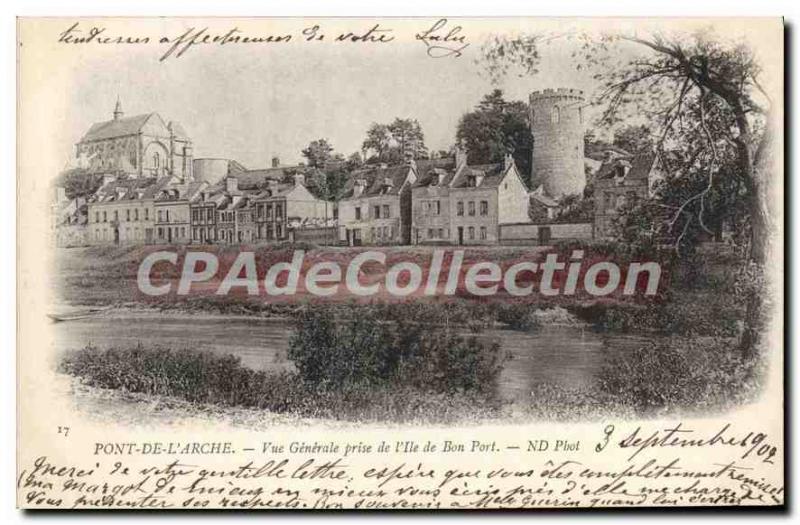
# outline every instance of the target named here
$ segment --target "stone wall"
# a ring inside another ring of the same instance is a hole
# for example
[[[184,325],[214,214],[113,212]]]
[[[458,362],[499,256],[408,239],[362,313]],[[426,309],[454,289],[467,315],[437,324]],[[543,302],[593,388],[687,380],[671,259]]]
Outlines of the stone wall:
[[[547,195],[556,199],[568,194],[582,193],[586,183],[584,160],[584,132],[583,115],[584,97],[582,91],[569,89],[548,90],[530,93],[530,120],[534,143],[532,157],[532,191],[542,184]]]
[[[541,228],[549,228],[550,231],[549,238],[554,241],[559,240],[589,240],[593,238],[593,223],[555,223],[543,224],[521,223],[519,224],[501,224],[499,227],[500,243],[511,245],[536,245],[541,244],[540,239]]]

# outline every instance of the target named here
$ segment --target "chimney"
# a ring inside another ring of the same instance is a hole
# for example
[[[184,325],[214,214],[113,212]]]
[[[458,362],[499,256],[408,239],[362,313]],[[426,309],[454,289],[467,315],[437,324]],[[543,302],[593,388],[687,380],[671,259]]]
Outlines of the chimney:
[[[238,180],[236,177],[232,177],[228,176],[226,179],[226,191],[229,192],[234,192],[238,191]]]
[[[512,155],[510,154],[512,153],[506,153],[504,160],[504,171],[506,171],[514,164],[514,160]]]
[[[280,160],[278,156],[274,156],[271,160],[271,167],[274,168],[278,168],[280,165]]]
[[[304,186],[305,184],[305,178],[304,174],[300,173],[296,173],[293,177],[294,183],[297,186]]]
[[[465,151],[459,146],[457,146],[455,152],[455,156],[456,168],[457,170],[467,165],[467,155]]]
[[[357,179],[354,184],[354,196],[357,197],[361,196],[364,192],[366,188],[366,180],[364,179]]]

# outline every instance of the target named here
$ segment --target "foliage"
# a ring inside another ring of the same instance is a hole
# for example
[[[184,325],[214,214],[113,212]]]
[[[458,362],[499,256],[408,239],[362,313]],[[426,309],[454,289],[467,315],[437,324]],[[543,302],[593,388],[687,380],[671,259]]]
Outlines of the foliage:
[[[64,187],[67,199],[72,199],[91,196],[102,186],[103,180],[103,175],[95,173],[91,173],[84,169],[77,168],[64,171],[59,177],[59,181],[57,184]]]
[[[540,327],[540,323],[536,315],[536,309],[530,305],[518,303],[504,304],[499,306],[497,314],[498,321],[505,324],[514,330],[527,331],[534,331]]]
[[[482,164],[502,162],[507,153],[511,153],[520,172],[526,182],[530,182],[532,146],[533,142],[528,120],[528,105],[520,101],[506,101],[501,90],[496,89],[484,97],[473,111],[465,114],[460,119],[456,134],[457,141],[467,152],[470,164]]]
[[[614,131],[612,144],[632,154],[636,154],[654,151],[655,143],[653,133],[649,125],[645,124],[639,125],[630,125],[622,126]]]
[[[502,365],[502,357],[497,344],[484,344],[474,337],[462,337],[450,325],[434,329],[414,318],[387,322],[376,310],[362,308],[347,310],[324,307],[306,308],[295,318],[295,331],[291,339],[288,355],[305,381],[339,387],[350,384],[376,385],[385,384],[400,384],[436,393],[452,393],[458,391],[478,392],[491,396]]]
[[[560,198],[558,211],[552,222],[557,223],[571,223],[594,222],[594,200],[591,188],[588,184],[582,195],[576,194],[566,195]]]
[[[307,160],[309,166],[313,168],[324,168],[330,161],[334,159],[334,147],[324,138],[323,138],[312,141],[301,153]]]
[[[499,401],[474,392],[461,392],[458,396],[434,392],[400,384],[382,385],[348,384],[335,388],[302,380],[295,372],[269,373],[243,367],[237,357],[189,350],[138,347],[104,350],[88,347],[66,354],[59,364],[60,371],[80,378],[84,384],[95,387],[176,398],[195,403],[260,409],[300,416],[357,421],[440,422],[460,421],[466,418],[484,418],[496,416],[500,406]]]
[[[362,145],[364,153],[372,152],[373,156],[368,158],[367,162],[374,162],[397,163],[410,159],[423,159],[428,158],[428,151],[424,141],[424,134],[418,121],[410,118],[406,119],[397,118],[389,124],[373,123],[367,131],[367,135]]]
[[[638,414],[646,415],[680,408],[701,411],[715,407],[737,404],[755,392],[755,386],[752,381],[754,370],[752,364],[745,362],[739,354],[731,349],[730,340],[722,338],[675,338],[663,342],[646,344],[628,353],[622,352],[610,357],[599,374],[599,390],[623,405],[633,407]]]
[[[549,383],[537,385],[532,391],[528,403],[521,408],[528,415],[543,420],[607,420],[611,418],[639,419],[645,417],[678,416],[682,414],[718,412],[754,399],[760,391],[763,371],[751,362],[744,361],[731,345],[729,339],[715,338],[691,339],[676,337],[641,345],[629,350],[619,349],[613,353],[607,354],[595,381],[582,387],[570,387]]]

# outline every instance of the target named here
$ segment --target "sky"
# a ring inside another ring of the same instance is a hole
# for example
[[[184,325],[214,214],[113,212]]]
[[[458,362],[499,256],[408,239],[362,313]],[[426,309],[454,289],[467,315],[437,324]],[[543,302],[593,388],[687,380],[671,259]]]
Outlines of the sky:
[[[92,123],[110,119],[118,96],[127,116],[152,112],[180,123],[193,141],[195,157],[231,158],[252,169],[268,166],[271,157],[279,157],[284,165],[303,161],[301,150],[315,139],[326,138],[338,153],[348,155],[359,150],[371,123],[388,123],[398,117],[418,119],[430,150],[447,149],[453,144],[458,120],[495,87],[505,90],[507,100],[526,100],[531,91],[564,87],[592,92],[598,88],[587,70],[578,71],[572,53],[579,50],[580,41],[561,37],[544,47],[538,75],[521,77],[513,70],[495,86],[487,77],[480,56],[481,43],[494,34],[529,32],[565,35],[609,29],[636,34],[655,21],[639,19],[464,19],[448,22],[451,26],[461,23],[468,44],[461,57],[430,58],[423,43],[414,37],[437,19],[220,19],[150,19],[108,19],[95,22],[105,27],[105,35],[149,35],[153,41],[147,45],[60,44],[56,36],[73,21],[54,18],[36,23],[25,33],[30,61],[40,60],[28,86],[30,128],[40,130],[46,126],[65,164],[74,156],[74,146]],[[296,37],[303,28],[317,22],[329,38],[346,29],[360,32],[378,23],[391,28],[397,39],[388,44],[306,42],[299,37],[286,44],[249,44],[192,46],[181,58],[158,59],[166,49],[157,42],[159,34],[173,38],[187,30],[208,27],[211,34],[221,34],[234,26],[251,35],[292,33]],[[728,20],[716,27],[738,38],[764,37],[759,31],[766,21]],[[684,30],[706,27],[707,21],[661,20],[654,28],[676,24]],[[81,29],[88,30],[94,22],[81,20]]]
[[[302,161],[301,150],[312,140],[325,137],[339,153],[347,155],[360,150],[367,129],[372,122],[387,123],[397,117],[417,119],[421,124],[429,150],[447,149],[453,144],[458,119],[496,86],[504,90],[509,100],[525,100],[531,91],[559,87],[585,89],[586,80],[577,76],[566,49],[553,48],[542,65],[542,74],[534,78],[509,75],[500,85],[492,85],[478,60],[480,43],[474,41],[459,58],[429,58],[420,42],[407,42],[364,48],[308,45],[282,48],[278,47],[190,49],[182,58],[160,62],[152,49],[117,55],[111,63],[107,53],[95,58],[88,52],[76,70],[70,90],[70,114],[63,119],[75,143],[92,123],[110,119],[118,95],[127,116],[157,111],[165,121],[178,120],[193,141],[195,157],[218,157],[235,159],[250,169],[264,167],[274,155],[286,164]],[[67,158],[74,152],[70,143],[63,148]]]

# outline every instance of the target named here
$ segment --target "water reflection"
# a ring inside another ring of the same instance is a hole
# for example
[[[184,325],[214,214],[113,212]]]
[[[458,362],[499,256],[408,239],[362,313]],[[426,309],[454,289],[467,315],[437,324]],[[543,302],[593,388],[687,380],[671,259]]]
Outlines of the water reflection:
[[[131,346],[140,343],[146,346],[155,345],[178,349],[185,348],[233,354],[240,357],[243,365],[257,369],[272,370],[290,370],[292,366],[285,357],[292,328],[285,322],[267,319],[173,316],[175,315],[130,317],[116,315],[83,319],[53,324],[58,350],[81,348],[88,343],[101,348]],[[557,384],[572,388],[579,388],[591,384],[602,365],[605,353],[626,351],[644,342],[642,337],[599,334],[583,326],[547,326],[530,333],[506,329],[488,330],[477,337],[496,339],[511,356],[501,375],[499,387],[501,395],[509,399],[522,400],[529,396],[531,388],[544,382]]]

